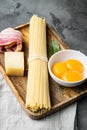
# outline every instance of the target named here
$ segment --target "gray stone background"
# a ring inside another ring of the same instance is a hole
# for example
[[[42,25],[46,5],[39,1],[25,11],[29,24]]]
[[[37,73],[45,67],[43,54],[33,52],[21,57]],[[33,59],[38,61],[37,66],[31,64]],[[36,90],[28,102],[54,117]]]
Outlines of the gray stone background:
[[[65,42],[66,42],[68,46],[72,49],[80,50],[82,52],[87,55],[87,0],[0,0],[0,31],[5,28],[8,27],[12,27],[25,23],[29,21],[32,14],[37,14],[42,17],[45,17],[47,22],[54,28],[64,41]],[[87,128],[87,97],[84,98],[78,101],[77,114],[75,124],[75,130],[86,130]]]

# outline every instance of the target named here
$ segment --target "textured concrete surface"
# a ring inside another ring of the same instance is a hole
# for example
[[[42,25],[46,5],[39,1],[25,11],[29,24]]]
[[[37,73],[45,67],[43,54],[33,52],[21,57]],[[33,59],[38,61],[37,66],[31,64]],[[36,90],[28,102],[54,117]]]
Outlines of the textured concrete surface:
[[[67,44],[70,48],[79,50],[87,55],[87,0],[0,0],[0,30],[4,29],[4,28],[12,26],[16,26],[29,21],[29,20],[32,15],[33,14],[37,14],[42,17],[45,17],[47,21],[50,25],[54,27],[54,28],[61,37]],[[75,129],[82,130],[86,130],[87,128],[87,98],[81,99],[83,100],[78,101],[77,118],[77,123],[75,123]]]

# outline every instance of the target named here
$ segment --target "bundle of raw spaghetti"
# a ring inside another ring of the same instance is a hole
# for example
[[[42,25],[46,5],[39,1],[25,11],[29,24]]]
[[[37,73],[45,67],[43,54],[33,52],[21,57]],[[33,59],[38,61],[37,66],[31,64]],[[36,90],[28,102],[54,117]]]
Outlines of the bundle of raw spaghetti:
[[[26,107],[35,112],[39,111],[43,109],[48,110],[51,108],[49,92],[49,88],[48,75],[47,62],[47,58],[46,41],[46,24],[45,19],[40,18],[35,15],[33,15],[30,21],[30,35],[29,52],[29,62],[28,79],[27,88],[26,103]]]

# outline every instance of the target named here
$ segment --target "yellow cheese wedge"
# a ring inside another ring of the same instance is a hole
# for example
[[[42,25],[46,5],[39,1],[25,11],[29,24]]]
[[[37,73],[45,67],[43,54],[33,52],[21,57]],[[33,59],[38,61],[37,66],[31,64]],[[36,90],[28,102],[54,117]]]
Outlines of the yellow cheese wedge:
[[[24,74],[24,52],[5,52],[5,59],[4,57],[5,61],[5,70],[7,75],[10,76],[23,76]]]

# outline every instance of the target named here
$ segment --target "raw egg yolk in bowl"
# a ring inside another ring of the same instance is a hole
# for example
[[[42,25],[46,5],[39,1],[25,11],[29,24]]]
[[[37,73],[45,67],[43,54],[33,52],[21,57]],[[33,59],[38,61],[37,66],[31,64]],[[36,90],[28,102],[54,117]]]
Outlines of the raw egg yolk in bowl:
[[[55,76],[65,81],[72,82],[79,81],[83,79],[84,77],[84,69],[83,64],[78,60],[74,59],[70,59],[68,60],[67,60],[63,62],[59,62],[55,63],[52,67],[52,71]]]

